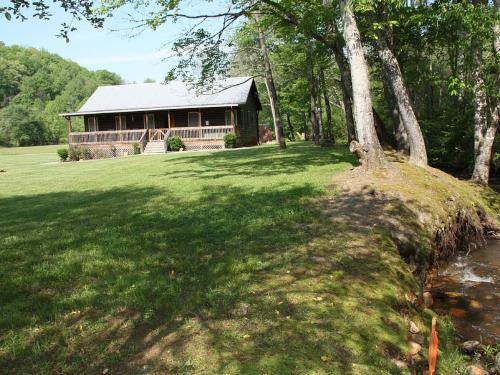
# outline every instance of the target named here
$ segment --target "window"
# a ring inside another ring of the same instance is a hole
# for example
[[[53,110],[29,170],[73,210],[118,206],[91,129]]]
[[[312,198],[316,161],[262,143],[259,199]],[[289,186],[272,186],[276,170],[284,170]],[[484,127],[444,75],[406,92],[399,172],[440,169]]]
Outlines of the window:
[[[149,113],[144,115],[144,128],[147,129],[154,129],[155,127],[155,118],[154,114]]]
[[[227,126],[232,125],[231,122],[231,112],[233,111],[229,110],[226,110],[225,113],[225,125]]]
[[[198,127],[200,122],[199,123],[200,117],[200,113],[198,112],[188,112],[188,127]]]
[[[88,130],[89,132],[93,132],[98,131],[98,124],[97,117],[93,116],[92,117],[88,117]]]
[[[126,116],[124,115],[119,115],[115,116],[115,129],[118,130],[122,130],[126,129]]]

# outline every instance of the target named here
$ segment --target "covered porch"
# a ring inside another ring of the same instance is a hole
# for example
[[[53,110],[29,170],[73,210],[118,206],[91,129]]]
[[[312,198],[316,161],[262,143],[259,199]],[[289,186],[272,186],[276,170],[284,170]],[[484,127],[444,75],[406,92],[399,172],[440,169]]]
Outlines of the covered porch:
[[[212,149],[223,148],[223,141],[225,134],[236,132],[237,118],[237,109],[222,107],[216,108],[182,109],[145,112],[133,112],[84,114],[85,132],[77,132],[73,131],[70,115],[65,116],[68,121],[68,142],[70,146],[103,149],[107,146],[122,149],[122,153],[132,153],[134,144],[139,144],[141,154],[153,148],[158,152],[166,152],[169,138],[175,136],[180,137],[187,149]]]

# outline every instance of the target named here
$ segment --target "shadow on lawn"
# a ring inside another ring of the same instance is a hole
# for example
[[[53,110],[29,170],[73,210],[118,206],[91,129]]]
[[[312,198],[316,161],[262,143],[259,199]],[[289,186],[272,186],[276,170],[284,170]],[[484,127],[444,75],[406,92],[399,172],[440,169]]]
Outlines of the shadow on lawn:
[[[357,160],[353,155],[346,152],[346,146],[341,145],[325,148],[311,146],[311,142],[302,142],[293,145],[284,151],[277,151],[277,148],[272,146],[216,152],[200,157],[194,154],[180,155],[174,159],[168,159],[164,161],[172,165],[181,164],[198,167],[167,174],[173,177],[199,177],[213,179],[230,176],[238,176],[261,177],[293,173],[304,170],[304,168],[317,166],[332,165],[340,163],[348,163],[357,166]]]
[[[340,373],[358,373],[352,363],[379,369],[394,369],[388,359],[401,356],[404,345],[405,322],[399,314],[401,290],[415,287],[414,281],[404,277],[405,268],[386,232],[392,223],[383,221],[382,211],[401,209],[401,202],[375,201],[366,193],[340,193],[333,201],[306,206],[300,200],[317,196],[319,191],[309,185],[275,191],[262,190],[250,192],[237,187],[205,187],[203,198],[188,203],[173,201],[165,190],[132,187],[99,192],[59,193],[1,199],[1,207],[0,322],[0,366],[7,374],[36,373],[65,373],[94,374],[110,367],[111,374],[162,373],[186,374],[197,373],[292,374],[323,369]],[[383,224],[375,229],[369,220]],[[222,163],[225,156],[208,162]],[[353,225],[353,221],[362,219],[362,225]]]

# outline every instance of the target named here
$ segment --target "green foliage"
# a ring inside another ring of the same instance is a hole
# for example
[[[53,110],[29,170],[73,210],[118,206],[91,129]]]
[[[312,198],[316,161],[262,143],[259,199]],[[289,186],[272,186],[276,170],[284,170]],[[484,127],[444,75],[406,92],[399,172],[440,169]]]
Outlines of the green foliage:
[[[228,133],[224,135],[224,144],[226,148],[235,148],[237,144],[237,136],[233,133]]]
[[[50,53],[34,49],[15,46],[8,47],[0,43],[0,103],[0,145],[6,146],[52,144],[65,142],[67,134],[67,124],[65,119],[59,117],[58,113],[76,111],[99,85],[121,84],[121,78],[115,74],[104,70],[92,72],[72,62]],[[76,130],[84,128],[81,119],[73,122],[73,126]]]
[[[58,156],[60,157],[61,161],[65,161],[67,160],[69,156],[69,152],[68,149],[64,148],[65,149],[58,149],[57,152]]]
[[[69,152],[69,160],[74,161],[78,161],[81,159],[82,155],[81,149],[78,147],[70,147]]]
[[[139,143],[135,142],[137,143],[133,143],[133,154],[136,155],[140,154],[140,147]]]
[[[177,136],[173,136],[168,139],[168,146],[171,151],[178,151],[183,147],[183,143],[181,138]]]

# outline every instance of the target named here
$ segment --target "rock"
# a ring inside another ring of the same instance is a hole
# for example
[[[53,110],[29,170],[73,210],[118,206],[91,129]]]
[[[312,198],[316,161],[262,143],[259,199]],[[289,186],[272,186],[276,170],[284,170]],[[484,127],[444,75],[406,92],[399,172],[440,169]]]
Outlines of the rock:
[[[331,261],[330,263],[325,257],[317,256],[312,256],[311,259],[314,262],[323,265],[327,265],[327,266],[331,265]]]
[[[433,303],[433,298],[431,293],[427,291],[425,292],[424,292],[422,296],[423,296],[423,303],[426,309],[432,307]]]
[[[416,324],[412,321],[410,321],[409,324],[409,332],[413,334],[417,334],[420,333],[420,330]]]
[[[407,369],[408,367],[407,363],[404,361],[397,359],[392,359],[393,363],[395,364],[398,369]]]
[[[102,372],[103,375],[105,375],[109,373],[109,369],[107,368],[105,368]]]
[[[409,341],[408,343],[409,351],[410,356],[414,356],[418,354],[422,349],[422,346],[419,344],[413,341]]]
[[[488,373],[478,364],[474,364],[476,365],[470,365],[468,368],[468,375],[488,375]]]
[[[424,341],[424,335],[419,333],[420,334],[411,334],[411,340],[421,345],[423,345]]]
[[[469,340],[471,341],[466,341],[463,343],[461,345],[462,350],[467,353],[471,354],[477,351],[480,347],[480,342],[475,340]]]

